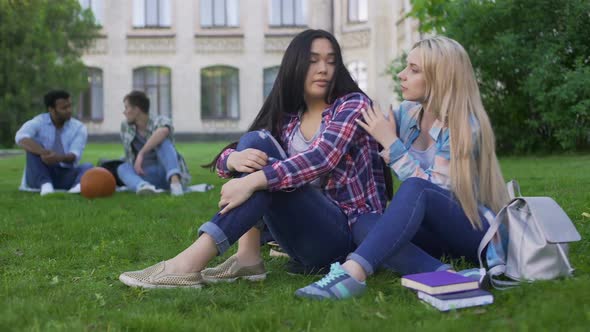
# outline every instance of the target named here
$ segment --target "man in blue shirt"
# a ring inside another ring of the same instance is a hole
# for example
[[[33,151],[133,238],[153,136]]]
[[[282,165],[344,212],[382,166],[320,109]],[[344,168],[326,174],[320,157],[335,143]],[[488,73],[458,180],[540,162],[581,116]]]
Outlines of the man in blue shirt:
[[[26,185],[31,188],[40,188],[42,196],[53,193],[55,189],[68,189],[73,193],[80,193],[80,180],[85,171],[93,167],[90,163],[78,165],[87,140],[87,129],[80,121],[71,118],[72,112],[72,105],[69,93],[65,91],[55,90],[47,93],[43,99],[47,108],[47,113],[40,114],[23,124],[16,134],[15,140],[17,144],[26,150],[26,167],[25,171]]]

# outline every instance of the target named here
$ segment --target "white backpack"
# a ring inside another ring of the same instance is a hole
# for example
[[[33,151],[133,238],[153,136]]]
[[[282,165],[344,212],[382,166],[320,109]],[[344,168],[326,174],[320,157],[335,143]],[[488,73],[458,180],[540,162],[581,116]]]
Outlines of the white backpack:
[[[544,280],[571,276],[574,270],[571,265],[568,258],[568,243],[581,240],[580,236],[572,222],[560,206],[552,199],[548,197],[522,197],[517,183],[513,180],[508,183],[508,190],[512,199],[506,206],[502,208],[481,241],[478,251],[481,269],[485,267],[481,257],[486,248],[487,275],[492,286],[498,289],[504,289],[514,286],[523,281]]]

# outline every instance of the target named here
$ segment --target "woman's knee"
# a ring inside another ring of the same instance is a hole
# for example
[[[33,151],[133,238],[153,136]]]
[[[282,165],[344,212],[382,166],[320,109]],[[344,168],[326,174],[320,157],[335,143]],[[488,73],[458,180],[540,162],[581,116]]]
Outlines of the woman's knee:
[[[245,133],[240,139],[236,149],[240,151],[251,148],[266,152],[270,156],[277,158],[282,157],[281,159],[285,157],[283,150],[279,143],[275,139],[267,130],[259,130]]]
[[[411,177],[402,182],[396,194],[397,195],[406,191],[420,191],[425,189],[431,187],[432,183],[429,181],[421,178],[415,177]]]

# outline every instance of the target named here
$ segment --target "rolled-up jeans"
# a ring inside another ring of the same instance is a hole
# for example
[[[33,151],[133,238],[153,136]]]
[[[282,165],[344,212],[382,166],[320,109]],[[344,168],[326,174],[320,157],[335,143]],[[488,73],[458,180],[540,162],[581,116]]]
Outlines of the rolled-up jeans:
[[[291,257],[307,266],[314,267],[323,267],[335,261],[342,261],[353,248],[352,234],[348,224],[348,219],[341,209],[318,189],[308,185],[306,185],[291,191],[282,191],[270,192],[266,190],[255,192],[252,196],[239,206],[222,215],[218,214],[200,227],[199,233],[207,233],[215,240],[219,255],[223,253],[262,218],[268,227],[272,235],[286,253]],[[263,151],[268,155],[270,160],[282,160],[286,158],[285,152],[268,131],[255,131],[244,134],[237,145],[237,151],[252,148]]]

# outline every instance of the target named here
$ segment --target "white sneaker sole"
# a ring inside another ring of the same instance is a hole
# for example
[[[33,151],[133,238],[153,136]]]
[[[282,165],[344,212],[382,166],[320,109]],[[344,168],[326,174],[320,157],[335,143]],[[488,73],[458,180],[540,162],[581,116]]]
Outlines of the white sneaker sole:
[[[160,285],[145,283],[133,278],[121,274],[119,277],[119,280],[126,285],[132,287],[137,287],[151,289],[157,289],[184,288],[193,288],[200,289],[202,286],[202,284],[186,285]]]
[[[266,279],[267,272],[263,274],[237,277],[233,278],[208,278],[204,276],[203,275],[203,280],[207,283],[231,283],[237,281],[238,279],[242,279],[254,282],[258,281],[262,281]]]
[[[155,191],[150,188],[144,188],[140,189],[136,192],[138,196],[139,195],[152,195],[156,194],[156,191]]]

